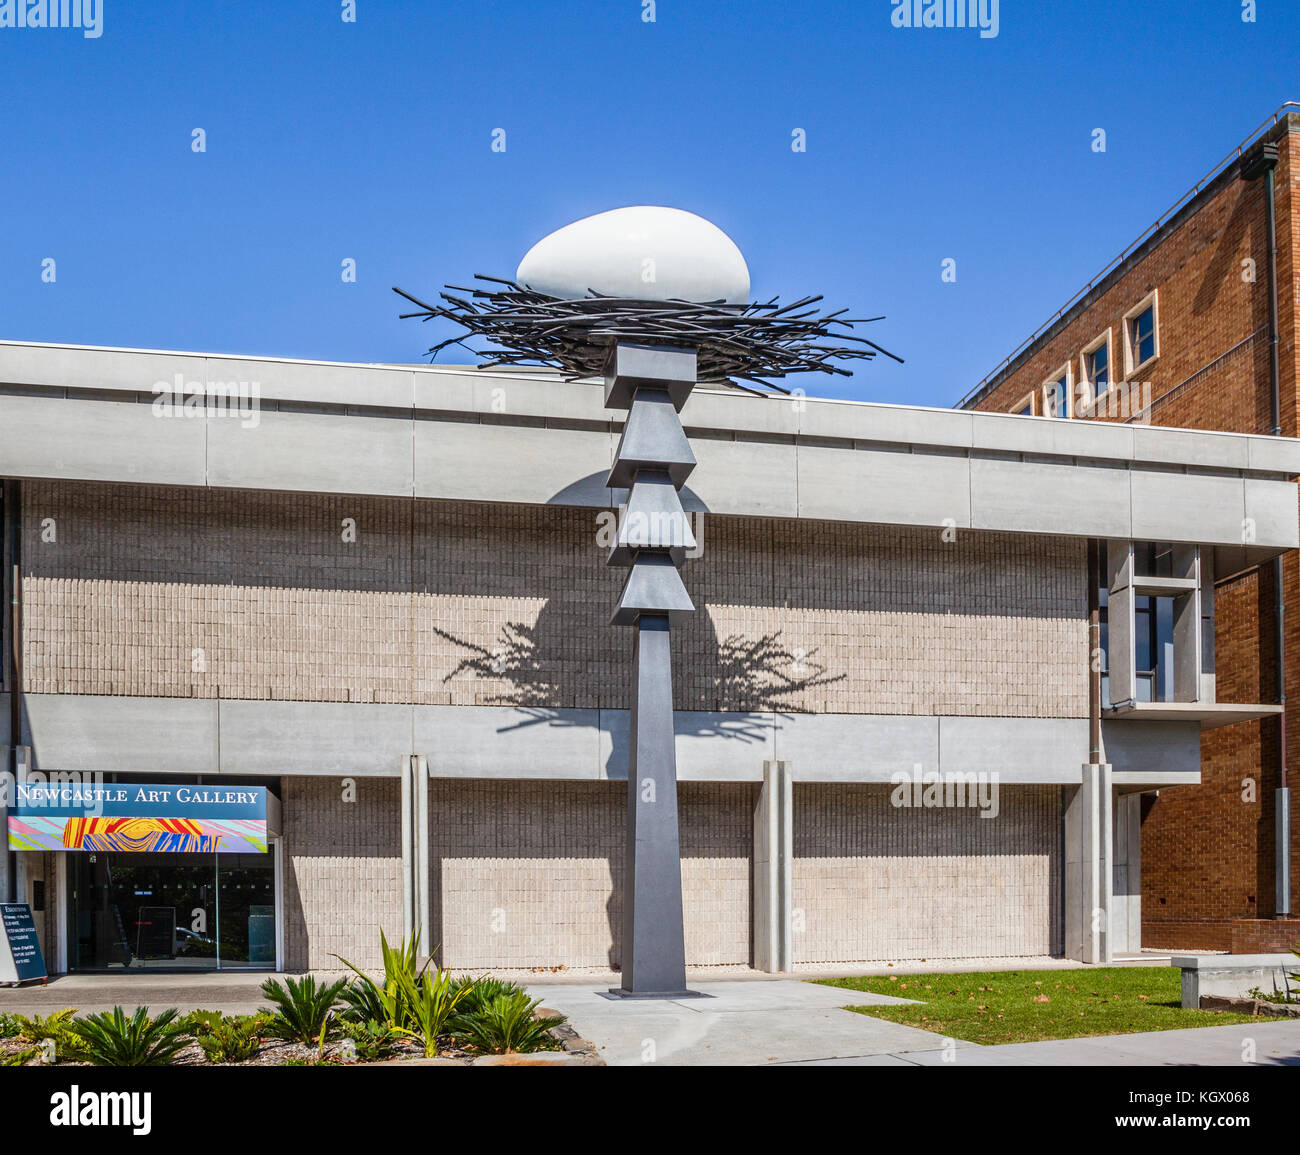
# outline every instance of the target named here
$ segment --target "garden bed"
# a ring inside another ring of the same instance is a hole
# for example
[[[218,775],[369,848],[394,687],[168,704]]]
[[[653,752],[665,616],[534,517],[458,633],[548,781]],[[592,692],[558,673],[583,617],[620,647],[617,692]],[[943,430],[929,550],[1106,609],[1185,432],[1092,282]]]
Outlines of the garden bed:
[[[269,1006],[253,1015],[224,1015],[218,1011],[195,1010],[181,1016],[173,1007],[152,1017],[143,1006],[128,1015],[119,1005],[109,1012],[79,1016],[73,1007],[33,1018],[0,1014],[0,1066],[36,1063],[107,1066],[325,1066],[417,1063],[447,1065],[602,1065],[591,1044],[579,1038],[560,1013],[541,1007],[520,985],[487,977],[455,976],[429,962],[419,964],[418,936],[391,948],[381,934],[382,978],[349,965],[352,978],[320,981],[316,977],[269,979],[261,985]]]

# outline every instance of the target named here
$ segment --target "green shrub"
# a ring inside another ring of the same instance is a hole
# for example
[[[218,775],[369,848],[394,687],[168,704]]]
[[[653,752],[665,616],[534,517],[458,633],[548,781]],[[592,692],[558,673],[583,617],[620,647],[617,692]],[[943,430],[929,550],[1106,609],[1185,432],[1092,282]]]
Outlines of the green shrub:
[[[317,1043],[331,1025],[341,992],[347,983],[341,979],[328,984],[318,984],[313,976],[309,975],[300,980],[287,979],[285,985],[274,979],[268,979],[262,984],[261,991],[276,1008],[276,1012],[269,1026],[271,1033],[291,1041],[309,1044]]]
[[[40,1054],[40,1048],[32,1047],[10,1053],[0,1053],[0,1066],[10,1067],[23,1065]]]
[[[340,1020],[357,1025],[369,1022],[384,1023],[387,1019],[386,1005],[381,993],[382,989],[372,982],[353,978],[340,994],[344,1007],[340,1014]]]
[[[516,983],[487,976],[476,978],[461,976],[454,982],[465,989],[465,996],[458,1013],[467,1015],[475,1013],[496,997],[500,995],[514,996],[524,994],[524,988]]]
[[[408,994],[418,986],[429,964],[421,968],[418,963],[419,932],[414,932],[408,941],[405,937],[397,947],[391,947],[381,928],[380,935],[384,977],[381,983],[355,965],[339,956],[341,962],[356,975],[342,995],[348,1006],[347,1015],[355,1022],[374,1021],[405,1029],[413,1029],[414,1021]]]
[[[444,970],[425,969],[418,982],[404,980],[409,989],[404,992],[410,1008],[412,1025],[406,1028],[398,1026],[397,1030],[421,1043],[426,1057],[434,1057],[437,1053],[437,1040],[440,1035],[447,1033],[449,1021],[466,994],[464,987],[458,990],[454,987],[450,973]]]
[[[47,1040],[54,1040],[56,1061],[85,1061],[88,1057],[84,1043],[73,1029],[75,1009],[65,1008],[43,1017],[38,1015],[29,1018],[21,1015],[13,1016],[18,1025],[18,1037],[27,1042],[41,1043]]]
[[[262,1015],[222,1017],[209,1021],[208,1026],[197,1035],[198,1043],[208,1060],[215,1063],[230,1063],[243,1062],[256,1053],[261,1041],[260,1035],[265,1022]]]
[[[418,963],[419,931],[395,947],[390,947],[381,929],[381,952],[384,968],[384,979],[381,983],[347,960],[339,959],[358,976],[353,982],[355,989],[348,1005],[353,1014],[390,1027],[396,1032],[421,1042],[426,1057],[436,1056],[438,1035],[446,1033],[448,1022],[467,993],[467,987],[448,972],[433,965],[430,958],[422,967]]]
[[[543,1020],[536,1019],[534,1013],[541,1000],[531,1000],[522,989],[511,992],[496,993],[485,999],[471,1012],[457,1015],[452,1026],[456,1035],[479,1050],[494,1054],[526,1052],[555,1048],[556,1043],[549,1030],[566,1021],[564,1016]]]
[[[178,1013],[175,1008],[168,1008],[152,1019],[146,1007],[138,1007],[128,1020],[121,1006],[115,1006],[112,1012],[92,1014],[71,1023],[70,1029],[80,1040],[91,1063],[98,1066],[166,1066],[175,1055],[189,1043],[189,1034],[182,1023],[177,1021]]]
[[[201,1033],[209,1031],[218,1023],[223,1020],[223,1012],[216,1010],[209,1010],[197,1009],[189,1012],[178,1021],[182,1028],[191,1034],[196,1036]]]
[[[395,1028],[372,1019],[364,1022],[357,1022],[346,1019],[340,1021],[340,1027],[344,1036],[353,1042],[358,1060],[371,1062],[390,1057],[394,1050],[395,1044],[402,1036]]]
[[[0,1013],[0,1039],[14,1037],[18,1035],[21,1028],[17,1015]]]
[[[29,1018],[18,1014],[13,1017],[18,1026],[17,1036],[27,1041],[39,1042],[50,1037],[57,1040],[66,1033],[76,1012],[74,1008],[65,1008],[45,1016],[35,1015]]]

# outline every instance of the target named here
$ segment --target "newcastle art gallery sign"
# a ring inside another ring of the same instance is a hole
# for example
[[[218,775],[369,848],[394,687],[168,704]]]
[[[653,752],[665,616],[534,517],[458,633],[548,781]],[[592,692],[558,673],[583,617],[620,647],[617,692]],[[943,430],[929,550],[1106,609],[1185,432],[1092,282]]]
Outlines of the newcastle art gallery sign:
[[[264,853],[268,850],[267,789],[259,786],[221,787],[217,786],[132,784],[91,785],[41,782],[15,784],[16,805],[8,811],[8,844],[11,851],[176,852],[203,853]]]

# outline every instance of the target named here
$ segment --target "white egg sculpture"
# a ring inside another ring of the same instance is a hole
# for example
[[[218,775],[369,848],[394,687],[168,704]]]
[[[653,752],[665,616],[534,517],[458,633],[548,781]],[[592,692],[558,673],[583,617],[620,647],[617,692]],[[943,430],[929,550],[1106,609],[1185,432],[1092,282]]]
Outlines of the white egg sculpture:
[[[748,303],[750,290],[749,270],[739,248],[722,230],[704,218],[683,210],[657,206],[636,206],[611,210],[578,220],[543,237],[525,255],[518,268],[516,281],[537,291],[565,299],[583,298],[592,290],[603,295],[653,300],[682,299],[695,302],[718,301]]]

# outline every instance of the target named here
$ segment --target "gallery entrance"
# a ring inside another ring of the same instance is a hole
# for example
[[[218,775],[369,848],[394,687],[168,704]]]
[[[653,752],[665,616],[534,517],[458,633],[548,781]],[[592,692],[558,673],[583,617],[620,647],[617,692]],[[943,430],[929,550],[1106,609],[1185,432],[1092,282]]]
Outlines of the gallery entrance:
[[[275,877],[274,854],[214,854],[95,852],[67,856],[68,966],[73,972],[137,969],[184,970],[275,969],[276,959]]]

